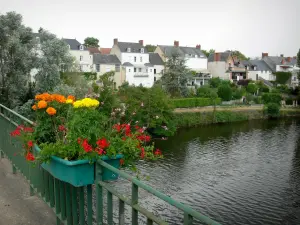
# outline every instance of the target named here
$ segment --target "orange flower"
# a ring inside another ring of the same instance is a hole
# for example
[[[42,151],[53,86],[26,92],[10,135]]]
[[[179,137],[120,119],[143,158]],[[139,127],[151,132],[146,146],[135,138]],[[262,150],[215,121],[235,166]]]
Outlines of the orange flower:
[[[38,102],[38,108],[40,109],[48,107],[47,106],[47,102],[43,100],[42,100]]]
[[[36,95],[35,98],[37,100],[51,101],[51,95],[48,93],[44,93],[42,94]]]
[[[56,94],[52,94],[51,99],[52,97],[52,101],[56,101],[60,103],[65,103],[66,102],[66,98],[62,95]]]
[[[34,111],[37,110],[37,106],[35,105],[33,105],[32,108]]]
[[[56,112],[55,108],[51,107],[48,107],[46,111],[50,116],[51,116],[56,114]]]
[[[68,99],[72,99],[71,100],[75,101],[75,96],[70,95],[66,98]]]

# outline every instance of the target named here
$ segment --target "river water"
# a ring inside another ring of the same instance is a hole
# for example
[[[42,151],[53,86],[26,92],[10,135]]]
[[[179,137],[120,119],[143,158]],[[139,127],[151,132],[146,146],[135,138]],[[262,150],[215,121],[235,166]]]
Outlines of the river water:
[[[258,120],[245,122],[207,126],[196,128],[181,129],[175,136],[165,141],[157,141],[156,146],[163,150],[165,158],[157,162],[145,163],[140,163],[139,167],[143,173],[149,174],[151,178],[147,183],[164,193],[221,223],[231,225],[235,224],[272,225],[286,224],[293,225],[300,224],[300,120],[262,121]],[[140,198],[145,207],[151,209],[171,224],[182,224],[182,215],[174,208],[165,204],[161,201],[142,191]]]

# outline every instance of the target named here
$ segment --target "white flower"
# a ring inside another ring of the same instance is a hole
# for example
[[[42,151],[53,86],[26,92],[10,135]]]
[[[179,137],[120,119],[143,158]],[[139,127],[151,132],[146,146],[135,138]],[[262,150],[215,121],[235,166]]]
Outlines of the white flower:
[[[156,116],[156,119],[159,119],[159,116]]]
[[[145,106],[144,105],[143,101],[141,104],[141,107]]]

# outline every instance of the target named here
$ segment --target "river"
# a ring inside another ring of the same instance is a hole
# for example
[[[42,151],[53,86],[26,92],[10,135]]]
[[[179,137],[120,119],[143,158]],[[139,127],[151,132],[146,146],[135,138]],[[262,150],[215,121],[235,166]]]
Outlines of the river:
[[[157,141],[156,146],[163,150],[165,158],[157,162],[145,163],[140,163],[139,167],[143,173],[149,174],[151,178],[147,183],[173,198],[190,206],[194,209],[225,225],[241,224],[268,225],[296,225],[300,223],[300,120],[256,121],[207,126],[196,128],[180,129],[175,136],[165,141]],[[182,215],[174,208],[165,204],[159,200],[146,193],[142,192],[140,195],[142,203],[166,220],[171,224],[182,224]]]

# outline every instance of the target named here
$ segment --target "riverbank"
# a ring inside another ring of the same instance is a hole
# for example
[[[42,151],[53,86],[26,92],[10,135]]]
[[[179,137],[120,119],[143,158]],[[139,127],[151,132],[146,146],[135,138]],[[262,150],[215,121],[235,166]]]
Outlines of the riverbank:
[[[257,119],[267,119],[263,112],[263,105],[255,105],[253,106],[225,106],[227,107],[221,106],[217,106],[214,110],[214,107],[185,108],[178,108],[174,110],[175,119],[177,123],[178,127],[191,127],[210,124],[223,123],[232,122],[245,121]],[[299,116],[300,118],[300,108],[282,108],[280,111],[280,117],[282,118],[286,117]]]

